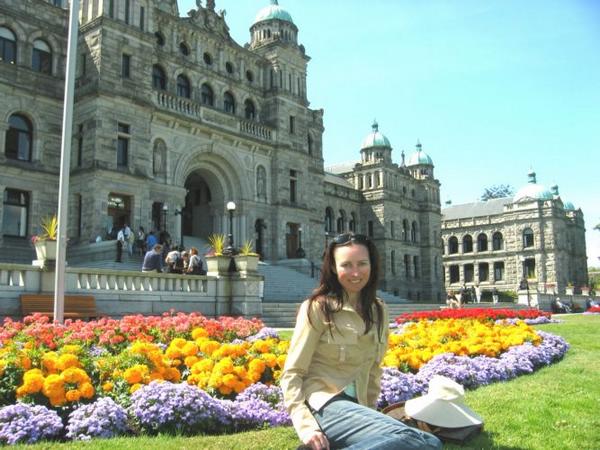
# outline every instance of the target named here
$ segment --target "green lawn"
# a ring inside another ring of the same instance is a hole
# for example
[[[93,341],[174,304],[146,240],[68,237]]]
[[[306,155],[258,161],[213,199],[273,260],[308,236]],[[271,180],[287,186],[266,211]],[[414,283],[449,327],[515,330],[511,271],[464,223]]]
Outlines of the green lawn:
[[[485,432],[464,447],[449,446],[445,448],[500,449],[600,449],[600,316],[573,315],[561,317],[565,323],[544,325],[537,328],[563,336],[572,345],[565,358],[558,363],[540,370],[531,375],[523,376],[509,382],[483,387],[467,393],[466,403],[485,418]],[[33,449],[132,449],[202,449],[279,450],[294,449],[300,444],[292,427],[287,427],[223,436],[176,437],[168,436],[127,438],[107,440],[96,440],[88,443],[42,444],[26,447]]]

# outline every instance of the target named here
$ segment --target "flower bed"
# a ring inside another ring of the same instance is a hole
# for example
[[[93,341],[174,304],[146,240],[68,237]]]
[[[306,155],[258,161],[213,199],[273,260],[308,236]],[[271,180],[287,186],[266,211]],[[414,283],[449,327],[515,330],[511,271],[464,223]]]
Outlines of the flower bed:
[[[534,319],[540,317],[545,317],[550,318],[552,314],[536,309],[524,309],[520,310],[504,309],[478,308],[467,308],[451,309],[447,309],[427,311],[420,311],[409,313],[404,313],[396,318],[396,322],[400,324],[406,322],[423,320],[424,319],[432,320],[443,319],[459,319],[470,318],[480,320],[493,320],[513,318],[522,319]]]
[[[290,342],[280,340],[275,330],[264,328],[260,321],[228,318],[209,319],[197,314],[166,314],[161,317],[128,316],[121,320],[105,319],[89,322],[67,322],[63,325],[53,324],[41,316],[27,318],[22,322],[7,320],[0,332],[0,432],[0,443],[33,442],[42,439],[87,439],[139,433],[223,433],[291,423],[283,405],[281,390],[277,386]],[[386,357],[379,406],[413,397],[425,391],[430,378],[436,373],[445,374],[470,388],[527,373],[562,356],[569,346],[559,337],[534,330],[520,319],[497,320],[497,309],[492,316],[481,312],[476,318],[424,320],[399,325],[392,332]],[[40,431],[38,423],[47,427]]]
[[[583,313],[585,314],[600,314],[600,306],[593,306],[588,309],[588,310]]]

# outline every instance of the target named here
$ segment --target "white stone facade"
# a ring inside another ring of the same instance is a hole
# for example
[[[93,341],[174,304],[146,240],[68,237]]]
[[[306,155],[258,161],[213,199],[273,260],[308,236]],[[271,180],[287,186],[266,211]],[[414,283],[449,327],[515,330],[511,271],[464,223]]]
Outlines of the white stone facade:
[[[168,231],[176,244],[184,234],[205,237],[214,232],[228,233],[227,201],[236,202],[232,231],[237,244],[251,238],[264,258],[273,261],[296,257],[300,243],[307,259],[319,264],[325,243],[333,234],[349,230],[372,235],[383,256],[382,288],[416,300],[440,300],[444,285],[439,240],[440,227],[439,184],[433,177],[433,167],[407,169],[391,163],[391,159],[364,161],[348,172],[326,173],[323,163],[323,110],[311,109],[306,95],[308,55],[298,41],[298,27],[285,19],[269,19],[252,25],[250,43],[242,47],[230,38],[223,13],[216,12],[212,1],[181,18],[175,0],[83,0],[81,4],[71,165],[68,233],[71,247],[106,237],[111,227],[126,222],[132,227]],[[6,51],[0,63],[0,188],[5,196],[0,208],[0,249],[31,259],[26,238],[39,232],[40,218],[56,212],[57,200],[68,11],[51,0],[6,0],[0,3],[0,39],[16,52],[13,59]],[[358,179],[377,172],[378,182],[369,186]],[[43,41],[50,51],[34,55],[37,41]],[[51,63],[50,69],[32,66],[32,58]],[[332,211],[334,223],[327,226],[327,210]]]

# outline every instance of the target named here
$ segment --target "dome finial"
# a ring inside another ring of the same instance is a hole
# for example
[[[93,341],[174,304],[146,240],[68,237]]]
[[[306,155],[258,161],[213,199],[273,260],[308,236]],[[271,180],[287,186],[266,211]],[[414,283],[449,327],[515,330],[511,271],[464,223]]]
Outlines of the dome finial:
[[[422,146],[419,139],[418,138],[416,146],[417,152],[420,152],[422,150]]]
[[[271,0],[271,4],[274,5],[278,5],[278,0]]]
[[[403,149],[401,152],[401,167],[406,167],[405,160],[405,153]]]
[[[528,178],[529,178],[528,182],[531,183],[535,184],[537,182],[536,179],[536,174],[535,172],[531,167],[528,173]]]
[[[372,128],[373,132],[377,132],[378,130],[378,124],[375,118],[372,125]]]

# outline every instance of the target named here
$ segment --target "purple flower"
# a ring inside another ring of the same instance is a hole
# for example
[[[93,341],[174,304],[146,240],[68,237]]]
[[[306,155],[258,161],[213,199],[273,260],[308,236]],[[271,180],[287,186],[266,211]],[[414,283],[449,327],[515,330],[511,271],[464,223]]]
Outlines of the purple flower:
[[[170,432],[186,434],[199,431],[210,432],[219,431],[224,426],[229,424],[230,418],[227,410],[221,401],[212,397],[201,389],[184,383],[175,384],[167,382],[154,381],[149,384],[137,390],[131,397],[130,413],[136,418],[143,430],[151,433]]]
[[[255,334],[246,338],[247,341],[252,342],[257,341],[255,340],[263,339],[263,340],[271,338],[275,338],[279,339],[279,335],[277,331],[275,329],[267,327],[264,327]]]
[[[24,443],[30,444],[45,439],[51,439],[56,437],[63,431],[63,425],[62,421],[56,412],[40,405],[32,405],[19,402],[15,404],[0,408],[0,442],[9,444]]]
[[[110,397],[103,397],[93,403],[81,406],[69,414],[66,437],[75,440],[88,440],[99,437],[104,438],[110,438],[127,433],[129,430],[127,413],[125,409],[116,403]]]

